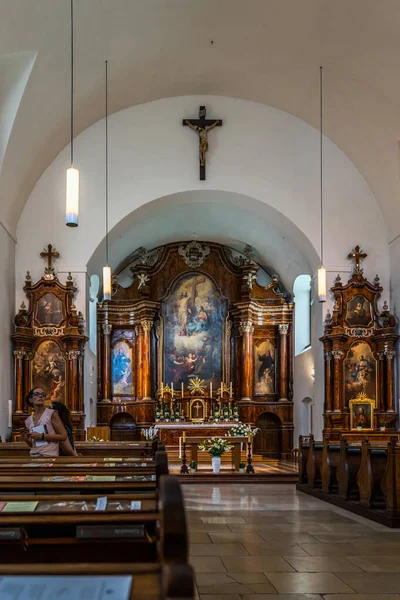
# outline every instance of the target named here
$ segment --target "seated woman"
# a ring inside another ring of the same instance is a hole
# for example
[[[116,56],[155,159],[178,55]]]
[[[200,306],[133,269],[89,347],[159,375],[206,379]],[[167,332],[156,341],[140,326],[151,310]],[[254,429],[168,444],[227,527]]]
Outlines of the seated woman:
[[[22,433],[22,438],[27,444],[31,448],[30,452],[31,456],[35,455],[47,457],[57,457],[59,454],[59,444],[67,440],[67,433],[57,411],[45,406],[44,402],[46,397],[45,391],[40,387],[36,387],[31,390],[25,399],[28,406],[34,409],[34,413],[25,420],[26,431]],[[34,429],[38,427],[39,431]]]
[[[73,436],[73,428],[69,410],[64,403],[57,401],[53,401],[51,406],[53,410],[57,411],[64,427],[67,433],[67,438],[64,442],[60,442],[59,456],[79,456],[75,449],[74,441]]]

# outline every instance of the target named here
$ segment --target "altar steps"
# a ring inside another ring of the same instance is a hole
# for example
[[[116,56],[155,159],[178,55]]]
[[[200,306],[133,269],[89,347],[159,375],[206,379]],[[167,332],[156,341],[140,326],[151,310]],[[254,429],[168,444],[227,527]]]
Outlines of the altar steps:
[[[166,449],[168,455],[168,459],[169,463],[180,463],[182,459],[179,459],[179,448],[171,446],[167,446]],[[198,451],[198,464],[209,464],[211,459],[208,453]],[[225,465],[230,465],[232,460],[231,451],[221,456],[221,464]],[[253,455],[253,463],[267,462],[262,456],[262,454],[258,455]],[[243,450],[241,453],[241,461],[247,463],[247,455]],[[187,458],[188,464],[190,461],[190,449],[187,453]]]

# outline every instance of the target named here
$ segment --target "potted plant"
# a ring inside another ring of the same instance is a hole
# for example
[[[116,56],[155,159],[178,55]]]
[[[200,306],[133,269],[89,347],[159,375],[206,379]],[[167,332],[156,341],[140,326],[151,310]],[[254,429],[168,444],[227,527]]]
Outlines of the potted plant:
[[[381,420],[380,423],[380,431],[385,431],[386,426],[386,422],[385,420]]]
[[[156,426],[152,427],[150,427],[146,429],[144,428],[141,429],[141,432],[146,441],[150,441],[154,440],[157,436],[158,434],[158,430]]]
[[[243,474],[245,473],[245,471],[246,463],[242,462],[240,462],[239,465],[239,472]]]
[[[197,463],[195,461],[191,461],[189,465],[190,467],[190,473],[196,473]]]
[[[202,444],[199,445],[199,450],[208,452],[212,457],[212,467],[214,473],[219,473],[220,469],[221,457],[223,453],[232,449],[234,446],[230,445],[227,438],[213,437],[209,439],[205,439]]]
[[[356,424],[356,429],[359,431],[363,430],[362,429],[362,425],[363,425],[362,421],[357,421]]]

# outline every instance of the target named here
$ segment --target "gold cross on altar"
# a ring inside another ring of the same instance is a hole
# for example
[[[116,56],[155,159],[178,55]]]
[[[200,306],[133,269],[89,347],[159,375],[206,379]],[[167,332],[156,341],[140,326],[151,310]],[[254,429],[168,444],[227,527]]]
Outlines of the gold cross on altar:
[[[360,261],[366,258],[368,255],[361,250],[359,245],[357,245],[348,255],[348,259],[353,260],[355,260],[355,273],[358,273],[360,270]]]
[[[40,257],[44,259],[47,259],[48,264],[47,268],[47,272],[52,272],[53,269],[52,264],[53,259],[55,260],[59,258],[60,256],[59,251],[58,253],[54,247],[54,250],[52,244],[48,244],[47,251],[45,250],[40,253]]]

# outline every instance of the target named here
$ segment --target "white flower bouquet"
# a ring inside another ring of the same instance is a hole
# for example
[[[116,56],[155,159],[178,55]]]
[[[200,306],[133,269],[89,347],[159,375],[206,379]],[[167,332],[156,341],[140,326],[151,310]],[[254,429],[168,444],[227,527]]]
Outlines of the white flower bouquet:
[[[251,425],[239,422],[239,423],[231,428],[228,435],[231,437],[239,436],[240,437],[246,437],[250,434],[253,438],[259,430],[259,428],[255,428],[253,429],[252,430]]]
[[[155,425],[154,427],[150,427],[147,429],[143,428],[142,427],[141,432],[144,437],[146,441],[151,441],[157,437],[158,433],[158,429]]]
[[[212,437],[212,438],[204,440],[202,444],[199,445],[199,450],[208,452],[212,456],[219,457],[226,452],[232,449],[234,447],[229,444],[228,440],[225,438],[216,437]]]

